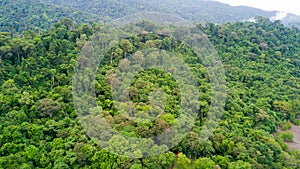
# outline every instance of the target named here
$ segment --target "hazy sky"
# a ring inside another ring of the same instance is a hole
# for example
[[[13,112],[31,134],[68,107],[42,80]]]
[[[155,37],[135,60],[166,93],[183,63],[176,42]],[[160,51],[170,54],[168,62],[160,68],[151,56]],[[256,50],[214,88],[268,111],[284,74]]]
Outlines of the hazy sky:
[[[283,11],[292,13],[300,15],[300,0],[215,0],[217,1],[229,4],[233,6],[243,5],[248,6],[259,8],[265,10],[270,10]]]

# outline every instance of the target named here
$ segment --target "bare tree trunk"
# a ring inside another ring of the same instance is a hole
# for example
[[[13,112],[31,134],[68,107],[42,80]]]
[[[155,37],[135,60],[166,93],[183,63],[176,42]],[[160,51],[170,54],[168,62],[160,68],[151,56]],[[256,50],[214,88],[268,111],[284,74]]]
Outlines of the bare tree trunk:
[[[18,58],[17,56],[18,59],[18,62],[21,63],[20,55],[18,51],[17,54]]]
[[[114,52],[111,52],[110,63],[112,65],[113,53]]]
[[[2,66],[2,53],[0,56],[0,69]]]
[[[52,75],[51,80],[51,88],[53,88],[54,87],[55,79],[54,75]]]

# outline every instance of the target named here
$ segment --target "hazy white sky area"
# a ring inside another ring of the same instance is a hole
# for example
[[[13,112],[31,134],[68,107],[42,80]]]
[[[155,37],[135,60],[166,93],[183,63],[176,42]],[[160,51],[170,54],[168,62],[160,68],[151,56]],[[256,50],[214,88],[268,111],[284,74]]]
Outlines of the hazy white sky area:
[[[273,11],[273,10],[280,11],[288,12],[300,15],[300,0],[215,0],[217,1],[225,3],[233,6],[237,6],[241,5],[254,7],[259,8],[264,10]]]

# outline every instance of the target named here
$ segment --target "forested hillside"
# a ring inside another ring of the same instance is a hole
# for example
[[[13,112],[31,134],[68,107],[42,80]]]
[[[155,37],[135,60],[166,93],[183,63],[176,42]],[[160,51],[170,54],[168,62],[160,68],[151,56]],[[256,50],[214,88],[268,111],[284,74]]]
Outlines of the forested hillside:
[[[257,16],[263,16],[269,18],[273,17],[278,13],[275,11],[264,11],[259,9],[243,6],[236,7],[214,1],[200,0],[157,0],[153,1],[139,0],[140,1],[132,0],[54,0],[17,0],[13,1],[7,0],[2,0],[0,3],[0,31],[8,31],[12,33],[19,33],[25,30],[34,30],[38,28],[42,30],[50,28],[50,26],[65,17],[72,18],[77,23],[83,23],[104,22],[131,14],[145,12],[151,12],[166,13],[180,17],[191,22],[203,23],[212,22],[220,24],[228,22],[245,21],[255,18]],[[283,21],[286,26],[299,26],[299,16],[291,14],[287,14]]]
[[[299,28],[300,28],[300,16],[291,14],[287,15],[283,20],[283,23],[288,26],[295,26]]]
[[[100,22],[100,19],[105,20],[102,17],[94,15],[90,13],[68,8],[58,7],[53,5],[47,4],[42,1],[38,0],[17,0],[13,1],[9,0],[0,0],[0,31],[9,31],[12,33],[18,33],[22,32],[26,30],[34,30],[37,28],[43,30],[49,29],[52,24],[56,23],[62,19],[67,17],[68,18],[72,18],[74,22],[81,23],[85,23]]]
[[[107,16],[114,19],[122,17],[126,15],[135,13],[144,12],[154,12],[167,13],[182,17],[184,19],[188,20],[192,22],[203,23],[212,22],[220,24],[228,22],[245,21],[255,18],[257,16],[263,16],[269,18],[275,17],[278,11],[265,11],[260,9],[244,6],[231,6],[226,4],[211,0],[156,0],[152,1],[140,0],[139,1],[133,0],[92,0],[88,1],[80,0],[43,0],[46,2],[60,6],[69,7],[77,9],[95,14],[102,16]],[[299,26],[299,16],[292,14],[288,13],[286,17],[282,18],[283,23],[287,26]]]
[[[198,169],[213,168],[231,169],[242,168],[246,169],[255,168],[286,168],[291,169],[300,167],[300,151],[289,151],[286,141],[292,141],[291,133],[279,133],[278,128],[285,130],[289,128],[291,123],[300,124],[298,117],[300,110],[300,30],[295,28],[288,28],[278,21],[273,23],[267,19],[259,17],[256,23],[248,22],[227,23],[223,25],[217,25],[210,23],[198,26],[205,34],[200,36],[211,41],[222,59],[226,75],[227,85],[227,99],[224,113],[218,127],[208,141],[202,142],[198,133],[206,122],[210,104],[210,89],[209,80],[205,68],[183,44],[171,38],[152,33],[130,36],[114,46],[106,55],[96,77],[95,92],[99,109],[94,111],[101,113],[117,131],[129,137],[138,138],[156,135],[167,129],[176,122],[177,113],[177,106],[180,94],[175,80],[166,73],[152,70],[142,72],[133,84],[130,93],[135,108],[142,112],[152,111],[162,113],[159,117],[147,123],[136,121],[131,121],[121,116],[111,96],[110,83],[110,73],[120,64],[125,64],[119,61],[140,49],[155,48],[170,50],[179,55],[186,61],[196,76],[199,84],[200,106],[197,108],[200,112],[194,127],[179,145],[169,151],[157,156],[134,159],[118,156],[100,148],[93,139],[89,139],[77,118],[72,95],[72,77],[75,67],[82,62],[77,62],[80,52],[84,45],[96,31],[105,32],[107,26],[92,24],[72,25],[72,21],[66,19],[53,25],[51,29],[44,32],[24,31],[20,37],[11,37],[9,33],[0,32],[0,168],[11,169],[26,168],[128,168],[132,169],[145,168],[194,168]],[[167,95],[167,103],[166,108],[162,110],[147,104],[147,94],[154,88],[163,88]],[[137,150],[135,155],[139,156],[139,147],[135,147]],[[145,27],[154,25],[148,22]],[[161,27],[156,26],[158,33]],[[140,116],[146,119],[145,113]]]
[[[91,12],[103,16],[108,16],[112,18],[119,18],[125,15],[142,12],[156,12],[167,13],[177,15],[187,20],[199,22],[210,22],[221,23],[233,21],[242,21],[247,20],[256,16],[262,16],[269,17],[274,16],[276,12],[269,12],[249,7],[233,7],[219,2],[213,1],[195,0],[197,1],[190,0],[186,1],[178,0],[165,0],[147,1],[143,0],[139,1],[131,0],[118,0],[114,1],[106,0],[95,0],[89,1],[79,0],[81,1],[73,0],[61,0],[57,1],[51,0],[45,0],[48,2],[59,5],[72,7],[78,9]]]

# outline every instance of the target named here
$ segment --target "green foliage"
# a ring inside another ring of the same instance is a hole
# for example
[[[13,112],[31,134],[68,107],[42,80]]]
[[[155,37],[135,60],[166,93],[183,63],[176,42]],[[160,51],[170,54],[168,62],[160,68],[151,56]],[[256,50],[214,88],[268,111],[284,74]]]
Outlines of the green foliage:
[[[169,13],[168,14],[181,17],[192,22],[199,22],[203,23],[212,22],[220,24],[223,23],[249,20],[249,18],[254,18],[257,16],[272,17],[276,14],[275,10],[271,12],[249,7],[239,7],[231,6],[215,1],[202,1],[185,0],[184,2],[181,0],[161,0],[150,2],[143,0],[138,1],[130,0],[117,1],[103,0],[99,4],[99,0],[82,1],[72,0],[46,0],[42,1],[34,0],[14,0],[16,1],[2,0],[0,7],[0,15],[3,16],[0,20],[0,31],[5,31],[9,32],[13,35],[23,32],[25,30],[30,30],[37,32],[49,29],[51,25],[57,22],[63,18],[72,18],[79,24],[83,23],[104,22],[119,18],[128,15],[145,12]],[[283,19],[283,23],[288,26],[300,26],[299,21],[299,16],[291,14],[289,14]],[[69,28],[73,29],[74,23]],[[176,17],[168,19],[177,19]]]
[[[204,67],[190,51],[179,42],[169,37],[163,37],[152,33],[136,36],[130,36],[113,46],[105,57],[96,77],[95,94],[99,109],[87,110],[97,114],[101,114],[117,131],[130,138],[152,137],[167,130],[177,122],[181,92],[176,81],[170,74],[152,69],[140,72],[132,82],[129,92],[132,104],[119,105],[124,109],[123,113],[117,109],[111,95],[111,74],[118,65],[126,69],[126,61],[119,61],[134,53],[137,63],[143,54],[135,51],[142,49],[149,49],[155,47],[171,51],[183,58],[194,73],[199,84],[199,116],[192,131],[176,147],[160,155],[142,159],[131,159],[118,156],[98,147],[95,140],[89,138],[76,118],[72,96],[72,77],[74,69],[78,64],[77,59],[85,59],[77,55],[95,31],[101,30],[105,32],[106,26],[84,24],[72,26],[72,21],[67,19],[53,25],[51,29],[44,32],[26,31],[22,35],[11,37],[9,33],[0,33],[0,168],[88,168],[168,168],[172,166],[178,168],[299,168],[299,152],[289,152],[288,147],[280,140],[293,141],[293,134],[289,132],[274,135],[278,127],[289,129],[292,123],[296,123],[300,112],[299,101],[299,70],[300,34],[299,29],[285,27],[279,22],[271,22],[264,18],[258,18],[258,22],[230,23],[219,25],[212,24],[198,25],[206,34],[199,35],[211,40],[223,62],[227,80],[228,96],[223,116],[212,136],[204,143],[199,134],[204,124],[211,123],[207,118],[211,104],[209,78]],[[155,97],[159,88],[165,95],[166,107],[151,104],[148,98]],[[144,22],[145,29],[155,28],[159,31],[160,26]],[[119,141],[117,137],[109,143],[124,145],[128,140]],[[136,143],[134,155],[141,157],[141,148]],[[124,117],[124,113],[128,115],[133,112],[136,118],[132,120]],[[153,148],[149,153],[160,152],[159,148]],[[157,59],[153,54],[150,59]],[[130,111],[134,108],[135,112]]]
[[[245,162],[238,160],[240,161],[230,163],[228,167],[228,169],[251,169],[251,165],[249,163]]]
[[[281,136],[284,141],[289,142],[293,142],[294,136],[295,135],[291,132],[283,132]]]
[[[291,129],[292,125],[293,124],[289,121],[284,121],[282,126],[282,130],[287,130]]]
[[[49,27],[64,18],[71,18],[76,19],[76,22],[81,23],[95,22],[100,20],[100,17],[87,12],[83,12],[78,10],[63,8],[54,5],[48,4],[42,1],[34,0],[27,1],[23,0],[12,1],[6,0],[2,0],[0,8],[0,14],[2,17],[0,21],[0,31],[8,31],[12,34],[20,33],[26,30],[31,30],[35,32],[45,30],[51,28]],[[70,28],[74,27],[75,22],[71,21],[73,22]]]
[[[213,157],[213,161],[217,164],[222,168],[227,168],[229,161],[228,163],[228,158],[218,155],[219,156],[215,156]]]
[[[143,168],[141,164],[134,164],[129,168],[132,169],[142,169]]]
[[[184,168],[186,169],[191,168],[191,161],[190,159],[186,157],[187,156],[181,153],[179,153],[177,159],[174,169],[184,169]]]
[[[209,158],[201,158],[197,159],[194,163],[194,165],[195,169],[204,169],[215,168],[217,166],[216,163]]]
[[[184,0],[186,1],[178,0],[159,0],[151,2],[144,0],[137,1],[131,0],[116,1],[104,0],[100,3],[96,0],[85,1],[67,0],[46,0],[46,2],[60,6],[74,8],[83,11],[91,13],[102,16],[108,16],[114,19],[122,17],[128,15],[137,13],[148,12],[153,12],[173,14],[176,16],[179,16],[187,20],[194,22],[209,22],[220,23],[240,21],[248,20],[249,18],[253,18],[257,16],[271,17],[277,14],[274,12],[265,11],[254,8],[243,6],[241,7],[229,6],[226,4],[215,1],[202,1]],[[294,24],[295,25],[299,25],[299,16],[289,14],[287,18],[285,19],[285,23],[290,26]],[[218,9],[217,11],[214,9]]]
[[[164,115],[160,116],[160,118],[167,122],[171,125],[173,125],[176,119],[174,116],[175,115],[169,114],[162,114]]]

